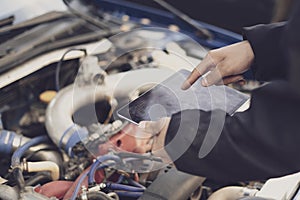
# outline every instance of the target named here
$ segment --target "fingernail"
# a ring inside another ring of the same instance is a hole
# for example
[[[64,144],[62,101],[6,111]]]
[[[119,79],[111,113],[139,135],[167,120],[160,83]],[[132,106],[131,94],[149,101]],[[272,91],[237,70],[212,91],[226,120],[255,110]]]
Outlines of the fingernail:
[[[188,82],[184,82],[181,87],[182,90],[184,90],[188,89],[190,84]]]

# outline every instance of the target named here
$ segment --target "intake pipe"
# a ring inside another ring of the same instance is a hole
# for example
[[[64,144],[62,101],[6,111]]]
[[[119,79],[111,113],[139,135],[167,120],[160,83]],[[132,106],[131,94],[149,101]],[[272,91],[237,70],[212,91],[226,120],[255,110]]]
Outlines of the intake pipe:
[[[102,100],[104,100],[110,97],[119,98],[128,98],[129,94],[136,90],[140,87],[149,84],[160,83],[170,75],[171,75],[172,71],[168,69],[141,69],[105,76],[104,84],[95,86],[96,85],[90,85],[78,86],[75,84],[71,85],[60,90],[53,100],[50,103],[47,108],[46,115],[46,128],[51,139],[59,148],[64,149],[71,157],[72,153],[72,147],[81,140],[87,137],[88,133],[87,129],[78,125],[74,122],[72,117],[77,110],[82,107],[96,102]],[[96,113],[90,113],[94,115]]]
[[[14,132],[5,130],[1,130],[0,133],[0,154],[5,155],[9,155],[11,154],[21,146],[30,140],[30,138],[28,138],[20,134],[18,134]],[[60,166],[62,166],[62,161],[63,163],[61,156],[57,151],[53,150],[51,150],[52,147],[48,144],[39,144],[39,145],[29,148],[28,152],[25,153],[28,154],[34,154],[33,158],[34,160],[43,161],[50,161],[54,162]]]

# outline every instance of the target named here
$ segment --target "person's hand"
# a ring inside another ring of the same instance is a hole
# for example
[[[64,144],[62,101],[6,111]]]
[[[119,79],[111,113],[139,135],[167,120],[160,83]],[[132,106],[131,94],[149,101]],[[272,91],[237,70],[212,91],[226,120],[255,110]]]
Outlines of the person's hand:
[[[151,150],[153,155],[160,157],[166,162],[171,162],[171,160],[168,155],[165,151],[164,149],[165,139],[170,121],[170,118],[166,117],[167,118],[163,118],[157,121],[143,121],[139,123],[139,127],[144,130],[144,131],[153,135],[152,141],[153,139],[152,148],[148,150],[150,151]]]
[[[183,84],[181,88],[185,90],[189,88],[199,77],[203,76],[201,84],[204,86],[208,86],[216,84],[221,84],[223,80],[223,84],[228,84],[233,82],[237,82],[243,80],[243,76],[241,74],[249,69],[254,59],[254,54],[250,44],[248,41],[243,41],[238,43],[221,48],[215,50],[211,50],[202,61],[192,72],[185,82]]]
[[[141,121],[139,124],[139,128],[143,129],[143,130],[149,134],[152,134],[154,136],[159,134],[166,130],[170,121],[170,118],[168,117],[164,117],[157,121]]]

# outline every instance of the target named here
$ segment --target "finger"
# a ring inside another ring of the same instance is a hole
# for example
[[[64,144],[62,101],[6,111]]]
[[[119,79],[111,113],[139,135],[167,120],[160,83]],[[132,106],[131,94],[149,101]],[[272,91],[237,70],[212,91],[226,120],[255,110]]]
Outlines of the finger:
[[[220,82],[221,78],[222,80],[222,75],[221,75],[219,70],[217,69],[215,69],[210,72],[204,77],[203,78],[201,81],[202,86],[206,87],[209,86],[213,85],[219,82]]]
[[[203,86],[210,86],[216,84],[221,81],[224,77],[231,75],[228,71],[227,68],[228,67],[225,62],[220,62],[214,69],[205,75],[205,77],[203,77],[202,82],[201,82]]]
[[[197,69],[199,68],[195,68],[189,76],[184,82],[181,87],[182,90],[185,90],[191,87],[191,85],[203,74]]]
[[[152,134],[155,135],[159,133],[160,133],[160,132],[166,124],[166,119],[168,118],[163,118],[157,121],[141,121],[139,124],[139,128],[143,129],[144,131]]]
[[[136,147],[133,151],[135,153],[144,153],[148,152],[152,150],[152,144],[144,144],[146,145]]]
[[[224,79],[220,81],[215,85],[227,85],[231,83],[240,82],[245,81],[243,76],[241,75],[235,75],[231,76],[223,78]]]
[[[235,75],[233,76],[227,77],[223,79],[223,83],[226,85],[232,83],[239,82],[240,81],[244,81],[244,77],[241,75]]]
[[[243,86],[247,83],[245,79],[243,79],[236,82],[241,86]]]
[[[207,55],[202,61],[192,72],[183,84],[182,83],[181,89],[185,90],[191,87],[191,85],[193,85],[197,79],[209,71],[215,65],[211,57],[212,56]]]

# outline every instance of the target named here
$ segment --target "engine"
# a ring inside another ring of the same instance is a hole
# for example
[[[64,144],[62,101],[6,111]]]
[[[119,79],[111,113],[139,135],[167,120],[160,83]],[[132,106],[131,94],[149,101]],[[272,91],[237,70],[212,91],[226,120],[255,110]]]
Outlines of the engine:
[[[221,44],[220,40],[201,36],[200,40],[207,45],[202,46],[185,34],[179,33],[179,27],[172,24],[166,27],[153,28],[156,22],[146,19],[132,19],[124,13],[109,12],[104,0],[103,7],[83,13],[71,7],[67,12],[52,12],[17,25],[4,25],[0,30],[0,37],[4,39],[0,43],[0,112],[1,116],[0,131],[0,199],[7,200],[35,200],[60,199],[82,200],[155,199],[190,200],[221,199],[230,193],[227,199],[237,199],[247,196],[253,196],[259,192],[264,193],[263,182],[236,183],[232,187],[219,183],[211,182],[203,177],[194,176],[178,171],[172,163],[165,163],[161,157],[151,154],[151,137],[136,125],[123,120],[116,114],[116,110],[162,81],[174,72],[183,68],[191,70],[200,62],[210,48],[216,47]],[[240,90],[246,92],[258,86],[257,82],[249,81],[243,86],[234,86]],[[91,16],[97,16],[97,20]]]
[[[2,116],[1,146],[2,162],[1,178],[4,184],[0,186],[7,192],[1,199],[147,199],[159,196],[166,199],[186,199],[195,196],[199,196],[200,187],[205,178],[192,176],[178,171],[170,164],[163,163],[161,158],[153,156],[149,150],[149,137],[137,126],[120,119],[114,112],[121,106],[137,97],[154,85],[162,81],[172,73],[183,65],[192,70],[194,63],[198,62],[200,58],[187,57],[185,52],[178,43],[186,39],[183,34],[176,33],[169,30],[146,28],[131,31],[93,43],[85,45],[79,45],[63,49],[56,52],[61,58],[45,66],[41,69],[5,87],[2,97],[9,99],[2,108]],[[178,192],[164,192],[174,187],[178,187]],[[201,48],[194,50],[204,53],[205,49]],[[24,92],[15,92],[18,87]],[[196,45],[191,40],[190,45]],[[30,63],[35,64],[33,59]],[[173,62],[167,63],[168,59]]]

